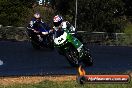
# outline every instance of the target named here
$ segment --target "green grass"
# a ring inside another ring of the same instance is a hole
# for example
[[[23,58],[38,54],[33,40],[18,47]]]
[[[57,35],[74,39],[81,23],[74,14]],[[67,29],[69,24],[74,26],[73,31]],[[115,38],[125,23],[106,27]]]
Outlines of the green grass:
[[[130,34],[128,33],[132,34],[132,24],[128,24],[126,27],[124,32]]]
[[[0,88],[132,88],[132,80],[131,82],[127,84],[122,84],[124,83],[120,84],[122,83],[118,84],[90,84],[86,83],[83,85],[79,84],[75,81],[71,81],[57,82],[49,81],[48,80],[35,84],[16,84],[5,86],[0,85]]]
[[[132,45],[132,24],[128,24],[126,27],[124,32],[126,35],[124,38],[124,39],[123,43],[127,45]]]

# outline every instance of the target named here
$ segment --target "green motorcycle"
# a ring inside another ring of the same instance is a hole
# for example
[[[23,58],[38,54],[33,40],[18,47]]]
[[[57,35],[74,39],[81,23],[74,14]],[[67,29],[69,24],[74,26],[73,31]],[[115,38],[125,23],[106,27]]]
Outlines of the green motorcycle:
[[[89,54],[89,50],[76,38],[71,34],[67,31],[69,30],[57,30],[59,31],[55,31],[54,36],[54,43],[56,48],[57,46],[58,52],[62,55],[64,55],[70,64],[71,66],[76,67],[80,65],[81,64],[82,66],[82,64],[86,66],[90,66],[93,65],[93,60],[90,53]]]

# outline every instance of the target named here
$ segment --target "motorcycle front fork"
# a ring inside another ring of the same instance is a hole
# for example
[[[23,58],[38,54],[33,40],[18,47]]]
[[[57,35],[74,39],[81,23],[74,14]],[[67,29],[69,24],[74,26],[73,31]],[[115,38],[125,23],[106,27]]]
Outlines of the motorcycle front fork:
[[[80,59],[82,57],[84,53],[82,52],[84,52],[83,45],[83,43],[81,46],[77,48],[78,54]]]

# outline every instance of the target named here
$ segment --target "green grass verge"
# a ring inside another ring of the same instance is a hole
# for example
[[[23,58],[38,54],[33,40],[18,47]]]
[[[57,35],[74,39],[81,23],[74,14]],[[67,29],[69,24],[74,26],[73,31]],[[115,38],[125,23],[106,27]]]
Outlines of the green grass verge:
[[[75,81],[70,81],[56,82],[46,80],[44,81],[39,83],[33,84],[16,84],[5,86],[0,85],[0,88],[132,88],[132,80],[131,82],[127,84],[122,84],[124,83],[120,84],[122,83],[118,84],[90,84],[86,83],[83,85],[79,84]]]

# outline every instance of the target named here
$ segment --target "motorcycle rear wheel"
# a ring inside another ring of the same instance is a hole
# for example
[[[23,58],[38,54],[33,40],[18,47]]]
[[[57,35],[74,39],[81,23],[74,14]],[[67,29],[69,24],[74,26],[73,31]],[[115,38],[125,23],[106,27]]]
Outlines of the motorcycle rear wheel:
[[[83,62],[85,65],[86,66],[92,66],[93,64],[93,60],[92,56],[89,51],[88,49],[84,48],[84,51]]]

